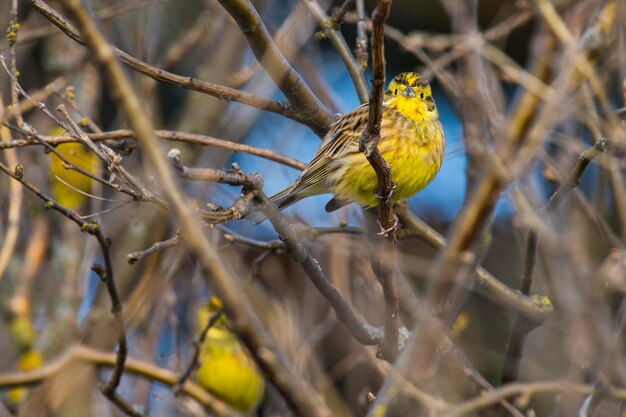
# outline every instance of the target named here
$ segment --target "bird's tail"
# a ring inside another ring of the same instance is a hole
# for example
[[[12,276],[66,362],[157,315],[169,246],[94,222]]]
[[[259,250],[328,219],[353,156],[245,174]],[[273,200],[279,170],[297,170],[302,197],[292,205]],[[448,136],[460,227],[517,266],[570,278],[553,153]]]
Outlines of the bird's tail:
[[[269,201],[277,206],[281,210],[297,202],[303,197],[293,193],[293,186],[290,186],[269,197]],[[266,218],[265,214],[260,210],[252,212],[245,217],[246,220],[250,221],[255,224],[258,224],[265,220]]]
[[[303,197],[294,192],[293,186],[289,186],[281,191],[269,197],[270,202],[274,204],[281,210],[299,201]]]

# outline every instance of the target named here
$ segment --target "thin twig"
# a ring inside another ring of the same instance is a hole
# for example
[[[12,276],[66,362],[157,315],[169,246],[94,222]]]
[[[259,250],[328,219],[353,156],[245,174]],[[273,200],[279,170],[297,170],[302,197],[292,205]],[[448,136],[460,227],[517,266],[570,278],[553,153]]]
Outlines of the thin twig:
[[[74,90],[73,86],[70,86],[62,92],[56,90],[55,94],[63,100],[64,104],[70,107],[79,117],[80,125],[89,129],[94,133],[102,133],[103,131],[93,119],[84,113],[84,112],[79,106],[76,101],[76,93]]]
[[[133,264],[142,259],[152,254],[167,248],[175,246],[179,243],[179,236],[177,235],[173,237],[164,241],[156,242],[148,248],[144,250],[130,253],[126,255],[129,264]]]
[[[257,174],[246,174],[238,169],[225,170],[209,168],[190,168],[183,165],[180,156],[180,149],[174,148],[168,152],[167,158],[171,161],[181,177],[189,180],[198,181],[211,181],[236,186],[243,186],[244,190],[249,189],[261,189],[263,183],[261,177]]]
[[[119,155],[101,143],[95,144],[89,137],[73,120],[63,105],[59,105],[58,109],[64,117],[74,135],[103,161],[109,170],[118,174],[122,181],[126,183],[130,189],[134,190],[134,196],[138,201],[149,202],[154,202],[162,207],[167,208],[167,204],[154,194],[140,182],[138,178],[131,174],[121,165],[122,159]]]
[[[279,240],[263,241],[252,239],[247,237],[228,229],[222,225],[217,225],[216,228],[223,232],[223,238],[227,241],[231,243],[236,242],[260,249],[265,249],[270,251],[274,251],[285,248],[283,242]]]
[[[208,331],[212,328],[223,315],[223,309],[221,308],[212,314],[199,335],[194,339],[192,344],[193,348],[193,352],[191,360],[185,370],[177,380],[173,388],[173,391],[176,397],[181,394],[183,386],[190,376],[193,371],[199,364],[199,356]]]
[[[113,391],[108,397],[111,402],[121,411],[128,416],[133,417],[149,417],[148,415],[143,413],[139,411],[130,403],[117,393]]]
[[[22,114],[29,111],[35,107],[36,103],[44,101],[51,95],[57,93],[66,87],[67,83],[67,79],[63,77],[59,77],[44,87],[30,94],[30,98],[26,97],[19,102],[17,106],[13,105],[10,109],[5,109],[4,114],[0,118],[0,124],[6,123],[18,113]]]
[[[334,9],[330,17],[331,27],[336,30],[339,30],[342,23],[343,23],[346,13],[355,5],[355,0],[344,0],[344,2],[338,7]]]
[[[302,0],[310,12],[321,27],[323,35],[327,37],[334,46],[348,71],[358,95],[360,102],[364,103],[368,101],[369,93],[364,77],[364,70],[357,62],[351,52],[344,38],[335,26],[335,22],[329,18],[321,7],[317,0]]]
[[[321,236],[331,234],[342,234],[361,235],[365,234],[365,230],[359,227],[355,227],[342,224],[338,226],[332,227],[307,227],[303,233],[312,239],[316,239]]]
[[[17,78],[19,74],[17,67],[17,56],[15,48],[16,42],[17,44],[18,35],[21,25],[17,22],[18,14],[18,0],[12,0],[9,25],[6,36],[8,40],[9,44],[10,68],[10,76]],[[24,123],[23,117],[19,109],[18,105],[19,103],[19,89],[15,82],[12,82],[10,88],[12,106],[15,111],[14,117],[16,118],[17,124],[20,128]]]
[[[605,138],[598,138],[593,146],[581,153],[574,167],[566,179],[552,195],[547,203],[540,211],[540,213],[544,212],[549,215],[559,208],[563,201],[568,197],[572,190],[579,185],[581,178],[589,164],[597,157],[606,151],[608,147],[608,140]]]

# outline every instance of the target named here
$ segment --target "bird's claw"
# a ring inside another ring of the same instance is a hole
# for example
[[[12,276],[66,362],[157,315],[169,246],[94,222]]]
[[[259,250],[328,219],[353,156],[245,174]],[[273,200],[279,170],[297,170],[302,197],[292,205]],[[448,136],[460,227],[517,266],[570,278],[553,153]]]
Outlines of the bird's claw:
[[[384,202],[384,204],[389,204],[392,199],[396,187],[396,183],[394,182],[393,181],[391,189],[387,195],[383,196],[375,192],[374,194],[377,199]]]
[[[379,224],[381,230],[378,234],[386,237],[392,232],[396,230],[397,230],[398,222],[397,216],[394,220],[392,225],[386,229]]]

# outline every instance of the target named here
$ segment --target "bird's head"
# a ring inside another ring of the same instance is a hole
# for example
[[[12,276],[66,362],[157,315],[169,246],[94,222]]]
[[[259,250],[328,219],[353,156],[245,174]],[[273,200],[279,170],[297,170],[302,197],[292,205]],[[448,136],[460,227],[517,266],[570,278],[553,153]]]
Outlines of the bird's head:
[[[216,314],[220,314],[213,325],[213,327],[218,328],[224,328],[228,327],[228,322],[225,316],[222,311],[223,309],[223,303],[218,297],[213,295],[210,298],[208,302],[198,310],[198,321],[200,328],[202,328],[207,325],[210,319]]]
[[[397,75],[393,78],[385,92],[384,100],[385,105],[398,111],[418,122],[427,119],[438,119],[438,112],[434,101],[429,83],[425,80],[421,78],[419,74],[412,72],[406,72]]]

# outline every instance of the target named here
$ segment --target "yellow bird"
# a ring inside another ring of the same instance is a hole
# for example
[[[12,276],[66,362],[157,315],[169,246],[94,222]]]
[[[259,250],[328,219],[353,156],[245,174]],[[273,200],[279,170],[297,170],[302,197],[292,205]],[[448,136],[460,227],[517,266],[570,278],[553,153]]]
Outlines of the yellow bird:
[[[264,395],[265,385],[262,375],[250,355],[229,327],[228,319],[221,315],[207,333],[201,348],[199,357],[200,365],[196,373],[196,377],[199,383],[209,392],[232,407],[243,412],[248,412],[257,408]],[[199,326],[205,326],[212,315],[216,313],[223,307],[220,299],[212,295],[207,305],[199,310],[198,315]]]
[[[443,130],[429,84],[416,73],[406,72],[394,77],[384,94],[380,141],[378,147],[383,157],[391,167],[392,178],[396,185],[392,201],[397,202],[406,199],[421,190],[432,181],[442,165],[445,143]],[[294,182],[269,199],[281,209],[306,197],[328,193],[335,194],[326,206],[326,211],[333,211],[351,202],[356,202],[369,208],[378,205],[378,199],[375,195],[378,181],[375,172],[359,148],[359,142],[367,123],[369,104],[364,104],[341,116],[333,125],[311,161]]]
[[[44,361],[40,352],[34,349],[30,349],[20,354],[17,365],[17,369],[24,372],[33,370],[41,367]],[[8,391],[7,395],[7,399],[10,404],[16,406],[22,403],[26,397],[28,392],[28,389],[21,387],[15,388]]]
[[[79,172],[65,167],[63,161],[56,154],[52,153],[49,170],[51,179],[51,192],[52,196],[57,202],[63,206],[73,210],[79,209],[87,200],[87,194],[91,192],[93,184],[93,180]],[[72,164],[81,169],[92,174],[97,174],[99,169],[99,160],[96,154],[89,150],[85,145],[75,142],[58,144],[55,149]],[[64,133],[63,129],[57,127],[50,132],[51,135],[60,135]]]

